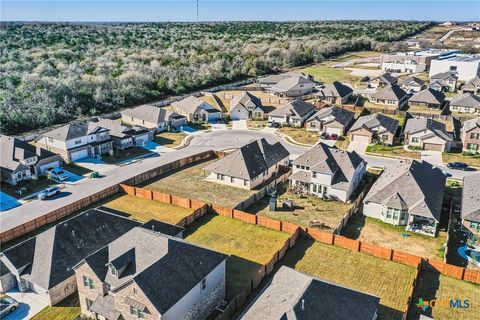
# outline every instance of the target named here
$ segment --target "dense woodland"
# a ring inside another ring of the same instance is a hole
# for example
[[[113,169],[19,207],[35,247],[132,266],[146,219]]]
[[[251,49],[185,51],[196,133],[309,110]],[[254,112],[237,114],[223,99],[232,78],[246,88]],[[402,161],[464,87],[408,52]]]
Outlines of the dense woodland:
[[[223,23],[187,23],[63,24],[7,23],[0,26],[0,131],[6,133],[17,133],[71,120],[81,116],[91,116],[113,111],[120,108],[155,100],[166,95],[186,92],[252,76],[261,75],[281,69],[317,62],[348,51],[363,50],[392,50],[396,44],[391,43],[405,38],[431,27],[432,22],[379,21],[369,22],[338,21],[334,22],[302,22],[280,23],[258,22]]]

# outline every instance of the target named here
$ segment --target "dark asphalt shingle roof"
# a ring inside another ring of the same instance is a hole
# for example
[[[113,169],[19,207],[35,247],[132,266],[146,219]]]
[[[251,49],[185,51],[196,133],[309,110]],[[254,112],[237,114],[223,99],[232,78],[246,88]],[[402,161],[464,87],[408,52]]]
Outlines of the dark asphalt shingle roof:
[[[280,107],[269,113],[269,117],[270,116],[284,117],[286,115],[297,116],[301,118],[303,118],[314,110],[314,106],[301,100],[296,99]]]
[[[326,85],[325,88],[320,90],[317,94],[318,96],[323,97],[338,97],[342,98],[352,93],[353,93],[353,89],[348,86],[345,85],[338,81],[334,81],[333,83],[329,84]]]
[[[475,90],[478,88],[480,88],[480,76],[477,75],[477,76],[472,79],[471,79],[466,83],[462,89],[463,90],[467,89],[468,90]]]
[[[185,230],[183,227],[180,227],[176,225],[170,224],[156,220],[152,219],[142,225],[143,228],[157,232],[174,237]]]
[[[413,95],[410,99],[411,102],[416,102],[434,104],[442,104],[445,99],[445,96],[443,92],[429,88],[427,88]]]
[[[333,107],[324,108],[318,111],[306,121],[309,122],[315,120],[321,121],[324,125],[335,121],[345,126],[349,125],[354,119],[355,113],[351,111],[333,106]],[[330,117],[334,117],[331,120]]]
[[[371,96],[372,98],[390,100],[394,101],[398,101],[404,98],[407,94],[400,86],[396,85],[387,85],[379,89],[374,93]]]
[[[480,109],[480,96],[475,95],[471,93],[463,93],[465,94],[460,94],[454,97],[450,100],[450,106],[467,107],[478,109]]]
[[[398,120],[384,115],[377,113],[375,114],[359,117],[355,123],[351,126],[350,132],[352,132],[359,129],[364,128],[370,131],[374,128],[379,126],[383,127],[385,131],[395,134],[398,128],[399,122]],[[380,133],[383,132],[381,129]]]
[[[260,99],[257,97],[248,92],[244,92],[232,99],[230,103],[230,110],[235,109],[233,108],[239,107],[247,109],[251,106],[254,106],[263,110],[263,107]]]
[[[96,123],[89,121],[90,122],[72,123],[68,124],[48,132],[41,136],[50,137],[56,140],[65,141],[82,137],[92,134],[98,133],[102,131],[107,131],[107,129],[100,127]]]

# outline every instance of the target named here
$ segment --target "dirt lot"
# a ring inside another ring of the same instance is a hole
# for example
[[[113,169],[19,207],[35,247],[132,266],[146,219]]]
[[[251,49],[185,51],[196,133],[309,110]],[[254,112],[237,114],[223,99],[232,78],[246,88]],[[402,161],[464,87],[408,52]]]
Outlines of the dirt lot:
[[[180,145],[182,141],[187,135],[184,133],[179,132],[179,133],[166,132],[162,132],[162,133],[157,134],[154,139],[155,142],[159,144],[169,148],[178,146]]]

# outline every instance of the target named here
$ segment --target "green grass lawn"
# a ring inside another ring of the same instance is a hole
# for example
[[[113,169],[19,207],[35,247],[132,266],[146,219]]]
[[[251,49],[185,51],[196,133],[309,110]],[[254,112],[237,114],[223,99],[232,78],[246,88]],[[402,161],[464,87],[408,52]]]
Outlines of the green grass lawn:
[[[187,135],[184,133],[179,132],[179,133],[166,132],[162,132],[162,133],[157,134],[154,139],[155,142],[166,147],[172,148],[180,145],[182,141]]]
[[[49,306],[45,308],[37,314],[30,319],[32,320],[73,320],[80,316],[81,312],[78,294],[79,293],[75,292],[64,300],[58,304],[54,306]]]
[[[335,68],[325,63],[323,63],[316,66],[312,66],[299,70],[299,71],[313,75],[315,80],[320,82],[327,83],[331,83],[334,81],[348,81],[355,84],[360,82],[361,77],[352,76],[349,71],[345,70],[341,68]]]
[[[442,158],[444,163],[455,162],[463,162],[469,165],[469,166],[480,167],[480,154],[474,155],[468,155],[460,153],[443,153]]]
[[[317,132],[312,132],[308,131],[304,128],[282,127],[277,130],[277,132],[284,134],[288,136],[296,142],[298,143],[305,144],[314,145],[317,141],[318,143],[319,135]]]
[[[106,163],[113,164],[121,162],[132,158],[151,153],[152,152],[142,147],[138,147],[134,146],[136,147],[132,147],[122,150],[115,150],[113,151],[113,155],[103,155],[102,157],[102,161]]]
[[[417,159],[421,159],[421,152],[417,151],[406,150],[401,146],[383,146],[379,144],[375,144],[377,145],[369,145],[366,150],[366,152],[374,153],[382,156],[401,157]]]
[[[393,320],[401,318],[407,303],[410,287],[414,277],[415,268],[360,253],[310,240],[301,237],[295,246],[290,249],[282,261],[282,263],[301,272],[344,286],[375,295],[381,298],[378,310],[379,318]]]
[[[188,227],[185,232],[185,239],[190,242],[196,244],[230,255],[227,261],[227,299],[230,300],[244,288],[257,270],[263,265],[269,262],[275,252],[281,248],[289,237],[289,234],[255,225],[245,223],[241,221],[216,215],[208,215],[201,218]]]
[[[142,187],[174,195],[198,200],[210,203],[215,203],[232,208],[256,192],[255,190],[247,190],[217,183],[204,180],[207,175],[202,169],[213,161],[209,161],[186,167],[181,170],[171,174],[160,177],[153,182],[142,183]]]
[[[104,206],[130,214],[130,218],[143,222],[153,219],[166,222],[171,224],[175,224],[185,217],[193,213],[194,209],[185,208],[160,202],[155,200],[151,200],[131,195],[122,195],[124,196],[117,197],[104,203]]]
[[[40,191],[48,187],[57,185],[54,181],[49,181],[46,177],[42,177],[38,180],[20,181],[17,185],[13,186],[9,184],[2,181],[0,185],[1,191],[9,195],[18,199],[22,198]],[[26,192],[19,193],[22,188],[26,188]]]
[[[335,146],[340,149],[347,149],[349,145],[350,141],[348,136],[340,136],[338,140],[336,141]]]

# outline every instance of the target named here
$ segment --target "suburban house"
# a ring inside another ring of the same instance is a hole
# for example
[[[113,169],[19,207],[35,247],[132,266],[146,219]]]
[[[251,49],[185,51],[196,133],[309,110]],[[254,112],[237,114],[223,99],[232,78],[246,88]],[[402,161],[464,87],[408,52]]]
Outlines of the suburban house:
[[[58,155],[40,147],[30,144],[10,136],[0,135],[0,163],[1,181],[6,182],[12,185],[16,185],[19,182],[36,178],[44,174],[46,170],[59,167],[62,163],[62,158]]]
[[[446,101],[444,93],[440,91],[434,90],[431,88],[427,88],[413,95],[408,101],[408,105],[411,107],[432,108],[435,109],[442,109]]]
[[[463,151],[476,153],[480,151],[480,116],[463,122],[461,130],[461,139],[463,146]]]
[[[464,93],[456,96],[451,99],[449,104],[451,112],[468,113],[475,114],[480,114],[480,96],[469,93]]]
[[[327,103],[334,105],[338,105],[345,104],[353,94],[353,89],[335,80],[334,82],[325,86],[325,88],[319,90],[319,91],[316,95],[318,99]]]
[[[232,99],[230,103],[230,116],[231,120],[259,119],[264,119],[265,111],[262,105],[261,100],[257,97],[248,92],[244,92]]]
[[[135,227],[84,258],[74,266],[82,315],[94,319],[123,319],[127,320],[140,319],[163,319],[167,320],[186,319],[205,319],[225,297],[226,271],[226,255],[188,243],[181,239],[173,237],[142,227]]]
[[[298,127],[302,127],[304,123],[315,111],[314,106],[301,100],[296,99],[280,107],[269,113],[269,121],[272,122],[277,122],[277,123],[290,125]]]
[[[377,310],[380,298],[372,295],[348,288],[317,278],[299,272],[286,266],[282,266],[262,289],[238,319],[243,320],[261,320],[266,319],[270,320],[291,319],[354,320],[377,320]]]
[[[113,148],[113,143],[108,129],[100,127],[97,123],[91,122],[84,122],[80,123],[71,123],[45,133],[35,140],[36,144],[50,151],[60,154],[64,160],[68,162],[78,160],[87,157],[95,157],[101,155],[108,154]]]
[[[371,88],[380,88],[386,86],[393,85],[397,83],[398,79],[390,74],[391,73],[383,73],[385,74],[379,76],[372,79],[368,82],[368,87]]]
[[[398,129],[399,121],[395,119],[381,114],[377,113],[375,114],[359,117],[355,123],[352,126],[349,132],[350,141],[358,141],[370,144],[372,141],[377,140],[385,144],[392,145],[394,144],[394,138]]]
[[[319,143],[307,151],[292,162],[292,174],[289,178],[291,187],[298,187],[317,197],[337,199],[346,203],[361,181],[366,169],[366,163],[355,151],[351,152],[340,150],[335,147],[330,147],[323,143]]]
[[[462,92],[465,93],[471,93],[476,95],[480,95],[480,76],[476,75],[474,78],[469,80],[462,88]]]
[[[422,117],[414,117],[406,121],[404,136],[405,145],[424,150],[442,151],[443,152],[450,151],[453,143],[453,137],[448,133],[447,133],[445,124],[430,118]]]
[[[288,166],[288,159],[290,154],[280,142],[274,144],[270,144],[263,138],[251,142],[238,149],[222,158],[217,160],[202,169],[210,173],[205,180],[250,190],[253,189],[278,174],[281,166]]]
[[[318,111],[309,118],[306,122],[306,130],[313,131],[321,133],[325,132],[329,134],[335,134],[339,136],[344,135],[348,128],[354,120],[355,113],[351,111],[337,107],[333,106],[331,107],[324,108]]]
[[[449,86],[440,81],[433,81],[435,82],[431,82],[428,84],[428,88],[430,88],[434,90],[444,92],[448,92],[449,90]]]
[[[135,126],[129,126],[122,123],[118,121],[109,119],[98,119],[100,120],[96,123],[101,127],[109,130],[109,133],[112,140],[114,149],[125,149],[134,146],[140,146],[144,145],[147,141],[152,140],[153,136],[152,131],[143,127]]]
[[[16,287],[20,292],[32,291],[45,299],[51,305],[55,305],[77,290],[77,283],[73,267],[88,256],[116,239],[141,223],[121,216],[112,214],[96,209],[91,209],[56,225],[39,234],[4,251],[0,255],[0,259],[8,269],[10,279],[8,287],[2,288],[6,291]]]
[[[297,97],[312,93],[316,83],[312,80],[303,76],[292,76],[282,80],[268,88],[268,92],[269,91],[275,95],[283,97]]]
[[[148,129],[156,132],[160,132],[172,127],[175,128],[187,124],[187,118],[175,112],[150,105],[142,105],[131,109],[124,110],[121,112],[122,118],[122,122],[128,124]]]
[[[398,83],[402,89],[403,89],[408,92],[418,92],[424,89],[425,87],[425,82],[417,77],[413,76],[409,77],[399,81]]]
[[[436,83],[437,83],[437,86],[441,87],[446,88],[447,91],[455,92],[457,86],[458,76],[456,72],[450,71],[446,71],[448,72],[444,72],[436,74],[431,74],[430,78],[430,82],[432,85]]]
[[[429,75],[431,79],[433,74],[434,75],[441,73],[450,72],[454,72],[458,75],[458,80],[463,81],[467,81],[471,79],[480,74],[480,54],[458,54],[458,55],[448,58],[440,60],[432,60]]]
[[[267,88],[272,86],[280,82],[281,81],[291,77],[304,77],[305,79],[312,80],[314,79],[312,75],[294,71],[291,71],[286,73],[266,76],[267,77],[259,78],[257,81],[257,85],[260,87]]]
[[[377,104],[388,106],[393,106],[397,109],[401,109],[407,101],[408,97],[407,93],[398,85],[386,85],[381,87],[375,92],[370,96],[370,102]]]
[[[395,61],[387,62],[382,63],[382,68],[385,72],[396,73],[417,73],[425,71],[427,67],[425,63],[415,61],[415,60],[399,60]]]
[[[186,117],[189,122],[193,122],[202,121],[204,122],[213,121],[220,119],[222,115],[220,111],[216,109],[208,103],[201,100],[194,96],[189,96],[182,100],[172,103],[171,105],[176,113]]]
[[[365,216],[379,219],[384,222],[395,225],[405,225],[407,230],[417,232],[431,236],[435,236],[440,219],[445,187],[446,177],[442,170],[425,161],[421,162],[414,160],[404,161],[395,166],[388,166],[373,185],[363,201],[364,207],[363,212]]]
[[[466,176],[463,179],[463,184],[461,202],[461,216],[463,224],[463,227],[467,229],[472,235],[476,236],[476,245],[479,246],[480,226],[480,205],[479,207],[480,199],[480,173]]]

